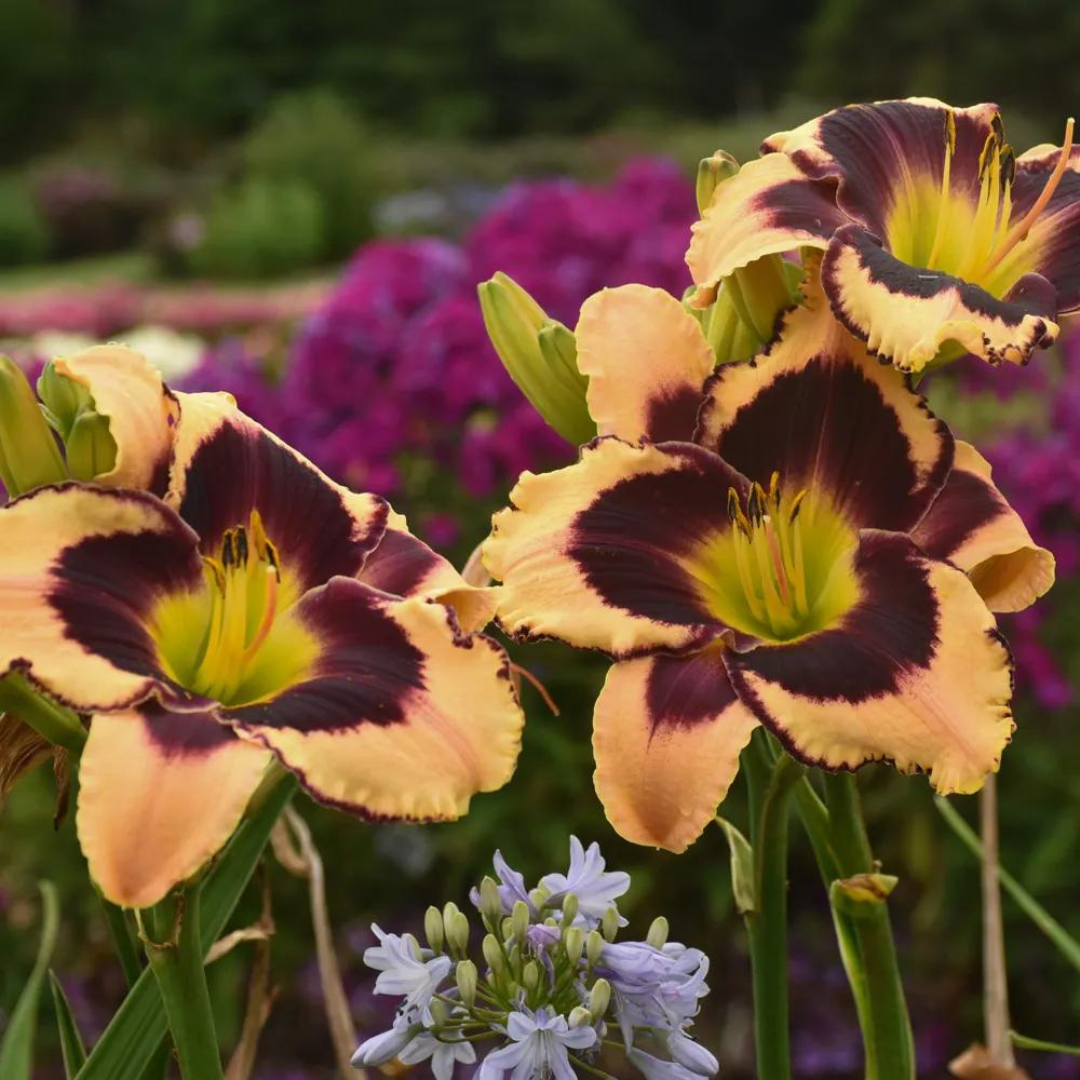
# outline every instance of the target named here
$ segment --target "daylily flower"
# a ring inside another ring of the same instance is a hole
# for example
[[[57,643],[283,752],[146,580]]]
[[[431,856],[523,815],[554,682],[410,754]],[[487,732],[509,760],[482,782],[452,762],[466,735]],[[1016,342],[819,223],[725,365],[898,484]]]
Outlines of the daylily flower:
[[[497,620],[518,638],[551,637],[608,653],[615,661],[594,711],[595,786],[614,827],[629,840],[682,852],[707,826],[736,773],[740,752],[759,723],[767,726],[796,758],[834,770],[888,758],[900,771],[927,770],[939,792],[973,792],[994,769],[1011,734],[1011,662],[991,612],[1023,609],[1053,583],[1053,557],[1036,545],[991,481],[989,467],[973,448],[955,439],[896,371],[880,364],[835,320],[813,274],[804,304],[786,315],[778,345],[751,364],[722,364],[700,390],[711,364],[694,318],[672,297],[636,286],[606,291],[587,301],[577,328],[579,360],[590,377],[588,404],[603,436],[583,449],[579,463],[546,475],[523,474],[483,549],[487,568],[503,585]],[[693,442],[688,441],[695,397],[701,405]]]
[[[405,521],[380,498],[344,489],[239,411],[228,394],[175,395],[164,500],[142,491],[70,483],[36,489],[0,510],[0,597],[7,615],[0,643],[0,672],[20,670],[42,691],[92,720],[80,771],[77,831],[93,877],[108,898],[125,906],[148,906],[197,872],[228,840],[274,759],[294,772],[313,798],[376,819],[452,820],[466,811],[472,794],[501,787],[514,769],[522,721],[503,652],[490,640],[472,633],[489,621],[492,591],[469,587],[450,565],[409,534]],[[121,409],[116,431],[129,421]],[[126,461],[118,442],[117,468]]]
[[[1055,340],[1058,316],[1080,309],[1080,264],[1074,256],[1080,236],[1080,149],[1072,146],[1073,120],[1069,120],[1062,148],[1042,144],[1017,157],[1006,141],[998,107],[986,104],[960,109],[929,98],[844,107],[763,141],[762,156],[719,185],[694,232],[687,258],[697,289],[695,305],[706,306],[729,274],[767,255],[804,248],[823,249],[822,280],[835,316],[877,355],[905,371],[919,372],[936,357],[972,353],[992,362],[1026,362],[1034,350]]]

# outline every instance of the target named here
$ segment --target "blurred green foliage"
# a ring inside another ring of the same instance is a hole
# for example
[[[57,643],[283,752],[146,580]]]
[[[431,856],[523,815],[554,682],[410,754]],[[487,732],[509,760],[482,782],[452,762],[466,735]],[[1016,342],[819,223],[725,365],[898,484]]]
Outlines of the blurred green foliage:
[[[200,277],[249,280],[287,274],[317,261],[324,248],[328,220],[318,195],[310,186],[299,180],[280,180],[252,177],[216,195],[205,221],[205,234],[189,253],[190,269]]]
[[[22,179],[15,176],[0,176],[0,265],[21,265],[41,261],[48,249],[48,232],[41,213],[35,202],[32,192]]]

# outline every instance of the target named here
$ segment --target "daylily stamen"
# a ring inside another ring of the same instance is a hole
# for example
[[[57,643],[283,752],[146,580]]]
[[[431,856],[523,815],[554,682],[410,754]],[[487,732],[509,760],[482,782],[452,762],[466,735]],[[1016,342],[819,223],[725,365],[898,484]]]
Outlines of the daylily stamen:
[[[745,513],[736,489],[728,489],[728,515],[733,527],[732,539],[739,580],[748,608],[755,619],[765,623],[778,635],[790,634],[809,610],[800,528],[798,514],[806,495],[805,488],[792,498],[790,507],[784,508],[778,473],[773,473],[767,490],[757,483],[752,484],[746,499]]]
[[[943,241],[948,220],[948,201],[951,185],[951,164],[956,145],[956,128],[955,117],[952,111],[948,110],[945,117],[945,153],[937,223],[931,251],[927,261],[927,268],[933,267]]]
[[[1061,153],[1053,171],[1038,198],[1021,221],[1013,227],[998,246],[982,271],[984,276],[992,272],[1013,249],[1026,238],[1028,233],[1053,196],[1068,166],[1073,142],[1074,118],[1070,117],[1067,121]]]
[[[276,566],[268,565],[265,572],[266,580],[266,603],[261,621],[254,637],[244,651],[241,662],[245,664],[252,659],[268,636],[272,627],[277,609],[279,574]]]

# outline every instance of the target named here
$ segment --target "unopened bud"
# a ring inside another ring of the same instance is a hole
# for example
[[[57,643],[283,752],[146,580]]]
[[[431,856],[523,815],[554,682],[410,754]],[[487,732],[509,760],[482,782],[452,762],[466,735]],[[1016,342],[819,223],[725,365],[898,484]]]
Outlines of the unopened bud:
[[[489,934],[484,937],[482,944],[482,953],[489,968],[493,974],[497,975],[503,971],[505,966],[505,961],[502,949],[494,935]]]
[[[563,944],[569,961],[572,966],[577,966],[583,954],[585,942],[585,935],[581,927],[570,927],[563,932]]]
[[[22,370],[9,358],[0,356],[0,477],[11,498],[38,487],[63,481],[68,474],[51,429],[42,412],[36,396]]]
[[[42,409],[48,422],[66,443],[71,429],[80,413],[93,408],[93,402],[88,386],[58,372],[54,362],[50,361],[44,368],[37,381],[37,393],[41,400]]]
[[[460,910],[454,902],[448,900],[443,907],[443,916],[444,922],[448,927],[452,918],[455,914],[460,912]]]
[[[442,914],[437,907],[430,906],[425,913],[424,924],[425,936],[430,946],[435,953],[440,953],[443,947],[444,939],[444,926]]]
[[[496,929],[503,914],[502,903],[497,884],[490,876],[485,876],[480,885],[480,910],[482,915],[489,928]]]
[[[449,1013],[446,1004],[442,1001],[436,998],[431,1001],[429,1007],[435,1027],[439,1027],[445,1023],[449,1017]]]
[[[583,1006],[576,1006],[570,1013],[568,1017],[568,1025],[571,1029],[581,1027],[592,1023],[592,1016],[589,1009]]]
[[[647,943],[657,950],[662,949],[668,940],[669,930],[669,924],[667,919],[663,916],[659,916],[653,920],[646,937]]]
[[[81,413],[72,425],[66,444],[67,467],[70,475],[75,479],[87,482],[113,470],[116,463],[117,445],[110,432],[109,421],[92,409]]]
[[[463,1002],[467,1007],[472,1008],[476,998],[478,976],[475,964],[470,959],[458,962],[456,970],[456,981]]]
[[[512,931],[515,941],[519,943],[525,940],[525,936],[530,924],[530,913],[528,905],[524,901],[518,900],[514,905],[511,917]]]
[[[508,276],[500,272],[478,286],[478,294],[487,333],[501,361],[515,383],[549,425],[568,441],[576,445],[587,442],[597,434],[585,403],[585,382],[576,366],[576,348],[572,351],[565,335],[573,336],[567,328],[550,330],[555,325],[530,295]],[[542,347],[540,339],[542,329],[547,337]]]
[[[579,909],[579,902],[576,894],[570,893],[565,898],[563,904],[563,919],[565,924],[572,924],[577,916]]]
[[[523,971],[522,978],[523,984],[528,991],[534,991],[539,986],[541,971],[539,964],[536,960],[531,960],[526,963]]]
[[[445,933],[447,944],[452,952],[459,955],[464,955],[467,951],[471,928],[467,917],[459,910],[455,910],[448,920],[444,914]]]
[[[739,164],[735,158],[723,151],[718,150],[711,157],[703,159],[699,162],[696,181],[696,196],[699,213],[703,214],[711,202],[716,188],[724,181],[735,175],[739,169]]]
[[[587,958],[590,965],[595,965],[598,961],[605,943],[603,936],[596,930],[591,930],[587,936],[585,949]]]
[[[423,960],[423,955],[421,947],[418,941],[414,935],[410,933],[403,934],[403,939],[408,945],[415,958],[418,960]]]
[[[588,1006],[591,1017],[594,1022],[600,1019],[606,1014],[610,1004],[611,996],[611,985],[606,979],[601,978],[596,981],[590,993]]]
[[[601,930],[605,939],[609,942],[613,941],[617,935],[619,927],[619,918],[616,906],[610,906],[605,911],[601,923]]]

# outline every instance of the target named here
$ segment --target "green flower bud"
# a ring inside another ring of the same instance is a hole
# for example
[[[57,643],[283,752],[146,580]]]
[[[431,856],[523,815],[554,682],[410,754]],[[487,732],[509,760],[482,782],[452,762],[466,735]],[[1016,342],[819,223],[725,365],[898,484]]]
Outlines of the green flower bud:
[[[471,929],[468,919],[460,910],[455,909],[448,919],[444,913],[445,934],[447,944],[452,952],[458,955],[466,954]]]
[[[502,940],[506,941],[508,939],[513,936],[513,920],[508,916],[503,918],[500,927]]]
[[[563,934],[563,945],[569,961],[572,966],[577,966],[583,954],[585,943],[585,935],[581,927],[568,927]]]
[[[530,913],[528,905],[523,900],[517,900],[514,905],[511,918],[513,936],[518,943],[523,942],[530,923]]]
[[[736,159],[722,150],[718,150],[711,157],[703,159],[699,162],[696,181],[696,196],[699,213],[703,214],[711,202],[716,188],[724,181],[735,175],[740,167]]]
[[[448,1010],[445,1003],[437,999],[433,999],[429,1006],[436,1028],[446,1023],[449,1016]]]
[[[500,272],[477,288],[487,333],[505,368],[524,395],[552,428],[568,441],[578,446],[596,436],[596,426],[589,415],[585,400],[586,381],[578,371],[572,332],[550,319],[530,295],[508,276]],[[541,342],[541,330],[546,340]]]
[[[568,1017],[568,1026],[571,1028],[577,1028],[592,1023],[592,1017],[589,1009],[583,1006],[576,1006],[570,1013]]]
[[[461,911],[454,902],[450,901],[444,905],[443,914],[444,924],[448,927],[453,916]]]
[[[425,913],[424,924],[425,936],[432,950],[437,953],[442,952],[444,940],[444,924],[442,914],[437,907],[430,906]]]
[[[669,930],[669,924],[667,919],[663,916],[659,916],[653,920],[646,937],[646,940],[648,944],[657,949],[662,949],[668,940]]]
[[[47,421],[66,443],[71,429],[80,413],[93,409],[93,400],[87,386],[58,372],[54,362],[50,361],[43,370],[37,382],[37,389]]]
[[[498,976],[505,968],[505,960],[501,946],[495,936],[487,933],[482,942],[482,953],[487,964],[493,975]]]
[[[600,1019],[606,1014],[610,1004],[611,996],[611,985],[606,979],[601,978],[596,981],[590,993],[588,1006],[591,1017],[594,1022]]]
[[[475,964],[470,960],[465,959],[459,962],[456,969],[456,981],[463,1003],[471,1009],[476,999],[478,975]]]
[[[579,909],[579,902],[577,896],[572,893],[566,896],[563,903],[563,911],[564,923],[568,925],[572,924],[578,913]]]
[[[406,941],[417,960],[423,960],[422,951],[419,943],[415,936],[410,933],[405,933],[402,938]]]
[[[13,361],[6,357],[0,357],[0,478],[12,498],[38,487],[63,481],[68,474],[52,431],[42,412],[37,399],[25,375]]]
[[[596,930],[591,930],[587,936],[586,941],[586,956],[590,965],[595,965],[598,961],[605,942],[603,937],[600,932]]]
[[[523,984],[527,990],[531,992],[535,990],[539,984],[541,975],[541,971],[539,963],[535,960],[531,960],[526,963],[523,971],[522,980]]]
[[[601,923],[601,930],[605,939],[609,942],[614,941],[619,929],[619,918],[617,908],[613,905],[605,910]]]
[[[499,895],[497,882],[489,876],[484,876],[480,886],[480,910],[485,923],[492,929],[496,929],[499,925],[502,915],[502,902]]]
[[[117,445],[110,432],[108,419],[90,409],[80,413],[73,423],[66,441],[67,468],[72,478],[86,482],[111,471],[116,465]]]

